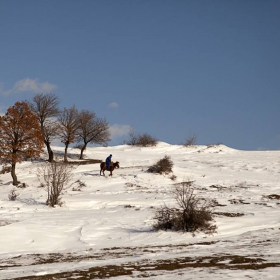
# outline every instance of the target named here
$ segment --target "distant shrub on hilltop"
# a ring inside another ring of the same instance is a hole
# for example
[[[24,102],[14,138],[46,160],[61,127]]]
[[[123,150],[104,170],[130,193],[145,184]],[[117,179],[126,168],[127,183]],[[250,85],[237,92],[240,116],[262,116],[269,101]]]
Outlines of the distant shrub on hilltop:
[[[191,135],[186,138],[184,143],[182,144],[186,147],[196,146],[194,145],[196,145],[197,137],[196,133],[195,135],[194,133],[193,135]]]
[[[150,135],[146,133],[140,134],[142,133],[135,133],[134,131],[130,131],[129,135],[130,137],[130,139],[129,140],[124,142],[124,144],[130,145],[133,146],[137,146],[146,147],[155,146],[159,143],[158,142],[155,138]]]

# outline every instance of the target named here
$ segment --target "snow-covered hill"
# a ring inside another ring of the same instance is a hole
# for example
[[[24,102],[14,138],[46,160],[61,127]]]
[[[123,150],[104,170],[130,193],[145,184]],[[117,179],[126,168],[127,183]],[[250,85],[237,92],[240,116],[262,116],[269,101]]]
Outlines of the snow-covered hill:
[[[0,279],[31,279],[35,275],[39,279],[99,279],[105,277],[113,277],[118,280],[148,277],[152,279],[209,279],[209,272],[213,279],[280,279],[280,151],[238,151],[222,145],[186,147],[161,142],[155,147],[143,148],[124,145],[111,147],[93,147],[86,150],[86,158],[105,160],[109,154],[113,154],[113,161],[120,161],[120,169],[114,170],[112,179],[105,171],[106,177],[99,176],[99,164],[81,165],[74,170],[73,183],[79,180],[85,183],[80,192],[72,189],[74,185],[63,192],[64,207],[49,208],[45,204],[47,194],[38,181],[36,171],[41,162],[26,162],[17,165],[16,170],[19,180],[27,184],[26,188],[16,190],[20,197],[15,201],[9,201],[8,195],[13,188],[10,174],[0,174]],[[196,194],[203,197],[217,200],[215,219],[219,231],[212,236],[201,233],[195,234],[166,231],[152,232],[153,219],[156,208],[164,204],[175,205],[170,192],[174,185],[187,180],[195,180]],[[170,156],[174,164],[173,174],[165,175],[147,173],[147,168],[166,155]],[[79,152],[73,149],[69,152],[71,158],[76,159]],[[56,153],[63,152],[63,148],[53,148]],[[176,175],[176,181],[171,179],[171,175]]]

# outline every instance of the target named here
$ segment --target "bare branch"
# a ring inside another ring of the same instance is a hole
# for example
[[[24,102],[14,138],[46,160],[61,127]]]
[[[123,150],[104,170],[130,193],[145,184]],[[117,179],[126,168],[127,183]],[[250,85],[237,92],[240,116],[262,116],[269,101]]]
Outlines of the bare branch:
[[[66,163],[67,159],[67,152],[69,145],[75,141],[77,131],[79,127],[78,116],[78,112],[77,110],[74,106],[70,108],[64,108],[64,109],[61,113],[58,118],[60,129],[60,134],[61,142],[64,143],[65,147],[64,160]]]
[[[110,141],[110,134],[109,125],[106,119],[98,118],[97,118],[95,113],[87,110],[83,110],[78,114],[78,119],[79,127],[77,131],[77,142],[79,142],[83,143],[83,145],[81,151],[81,160],[83,157],[83,152],[86,148],[86,147],[89,143],[93,143],[102,145],[106,146],[108,144],[106,143]]]
[[[37,176],[42,185],[44,185],[48,195],[46,204],[52,207],[56,205],[60,205],[61,201],[60,197],[63,190],[67,188],[66,185],[71,180],[72,176],[73,166],[68,164],[55,162],[50,163],[45,163],[37,169]]]
[[[58,107],[59,103],[59,100],[57,96],[51,93],[47,94],[41,94],[37,94],[33,97],[32,102],[29,102],[30,107],[32,112],[36,115],[39,121],[44,139],[45,144],[47,148],[49,156],[49,161],[52,162],[53,160],[53,153],[50,145],[52,140],[54,139],[58,132],[57,127],[58,129],[56,122],[52,119],[59,115],[60,111]]]

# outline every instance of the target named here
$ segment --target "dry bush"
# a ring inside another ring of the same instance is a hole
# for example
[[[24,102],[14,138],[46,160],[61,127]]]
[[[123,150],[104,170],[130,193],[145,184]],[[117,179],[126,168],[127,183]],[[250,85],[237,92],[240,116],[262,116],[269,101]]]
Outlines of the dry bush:
[[[15,201],[19,195],[18,192],[17,194],[15,189],[12,189],[8,195],[9,200],[11,201]]]
[[[146,133],[141,134],[139,133],[135,133],[132,129],[129,134],[130,138],[129,140],[125,142],[125,144],[133,146],[138,146],[145,147],[156,146],[158,142],[155,138],[150,135]]]
[[[172,181],[176,181],[177,177],[177,176],[173,174],[173,175],[170,176],[170,178]]]
[[[156,210],[154,229],[157,230],[169,230],[189,232],[193,233],[197,231],[201,231],[207,234],[212,234],[216,232],[217,226],[211,223],[213,220],[212,208],[213,208],[211,201],[207,201],[201,197],[197,197],[194,193],[193,182],[190,181],[177,184],[172,192],[173,197],[177,203],[178,208],[171,208],[164,205],[160,209]]]
[[[50,163],[45,163],[37,169],[37,176],[41,184],[44,185],[48,195],[46,203],[48,205],[51,207],[62,204],[61,199],[61,195],[63,190],[67,188],[67,184],[72,177],[73,165],[71,165],[59,162],[54,162]]]
[[[186,147],[193,146],[196,144],[197,136],[198,135],[194,134],[192,135],[187,138],[186,139],[184,143],[182,144]]]
[[[72,191],[82,191],[80,190],[84,187],[86,187],[86,186],[85,182],[80,181],[82,180],[78,180],[76,181],[71,185],[75,185],[74,186],[72,189]]]
[[[156,146],[158,142],[155,138],[150,135],[146,133],[142,134],[140,134],[138,140],[138,146],[146,147],[151,146]]]
[[[164,174],[168,174],[168,173],[172,172],[173,164],[174,166],[173,162],[170,157],[166,155],[166,156],[158,161],[153,165],[150,168],[149,166],[148,172],[155,173]]]

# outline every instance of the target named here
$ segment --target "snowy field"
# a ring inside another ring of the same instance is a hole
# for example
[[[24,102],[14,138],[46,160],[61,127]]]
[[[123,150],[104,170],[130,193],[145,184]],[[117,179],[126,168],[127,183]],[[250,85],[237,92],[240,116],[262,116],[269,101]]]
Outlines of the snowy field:
[[[145,148],[127,146],[101,147],[88,148],[85,154],[87,158],[104,160],[109,154],[113,154],[112,161],[120,161],[120,169],[114,170],[112,179],[106,171],[106,177],[99,176],[99,164],[81,165],[75,169],[71,187],[64,191],[62,198],[65,204],[61,207],[50,208],[45,205],[47,193],[40,185],[35,172],[42,162],[25,162],[17,164],[16,171],[19,180],[27,184],[27,188],[19,188],[15,191],[20,195],[16,201],[10,201],[7,196],[13,188],[10,174],[0,174],[0,279],[94,279],[111,278],[116,280],[149,278],[154,280],[195,279],[207,280],[212,279],[280,279],[280,151],[238,151],[222,145],[186,147],[160,142],[157,147]],[[166,231],[154,232],[152,228],[156,208],[162,205],[175,206],[175,202],[170,193],[175,184],[188,180],[195,181],[196,195],[217,200],[214,219],[219,231],[212,236],[201,233],[194,234]],[[164,175],[147,173],[148,167],[166,155],[170,156],[174,164],[173,174]],[[79,151],[70,149],[69,158],[77,158]],[[86,185],[78,191],[77,179]],[[63,147],[52,148],[56,153],[63,152]],[[177,177],[175,181],[170,179],[172,175]]]

